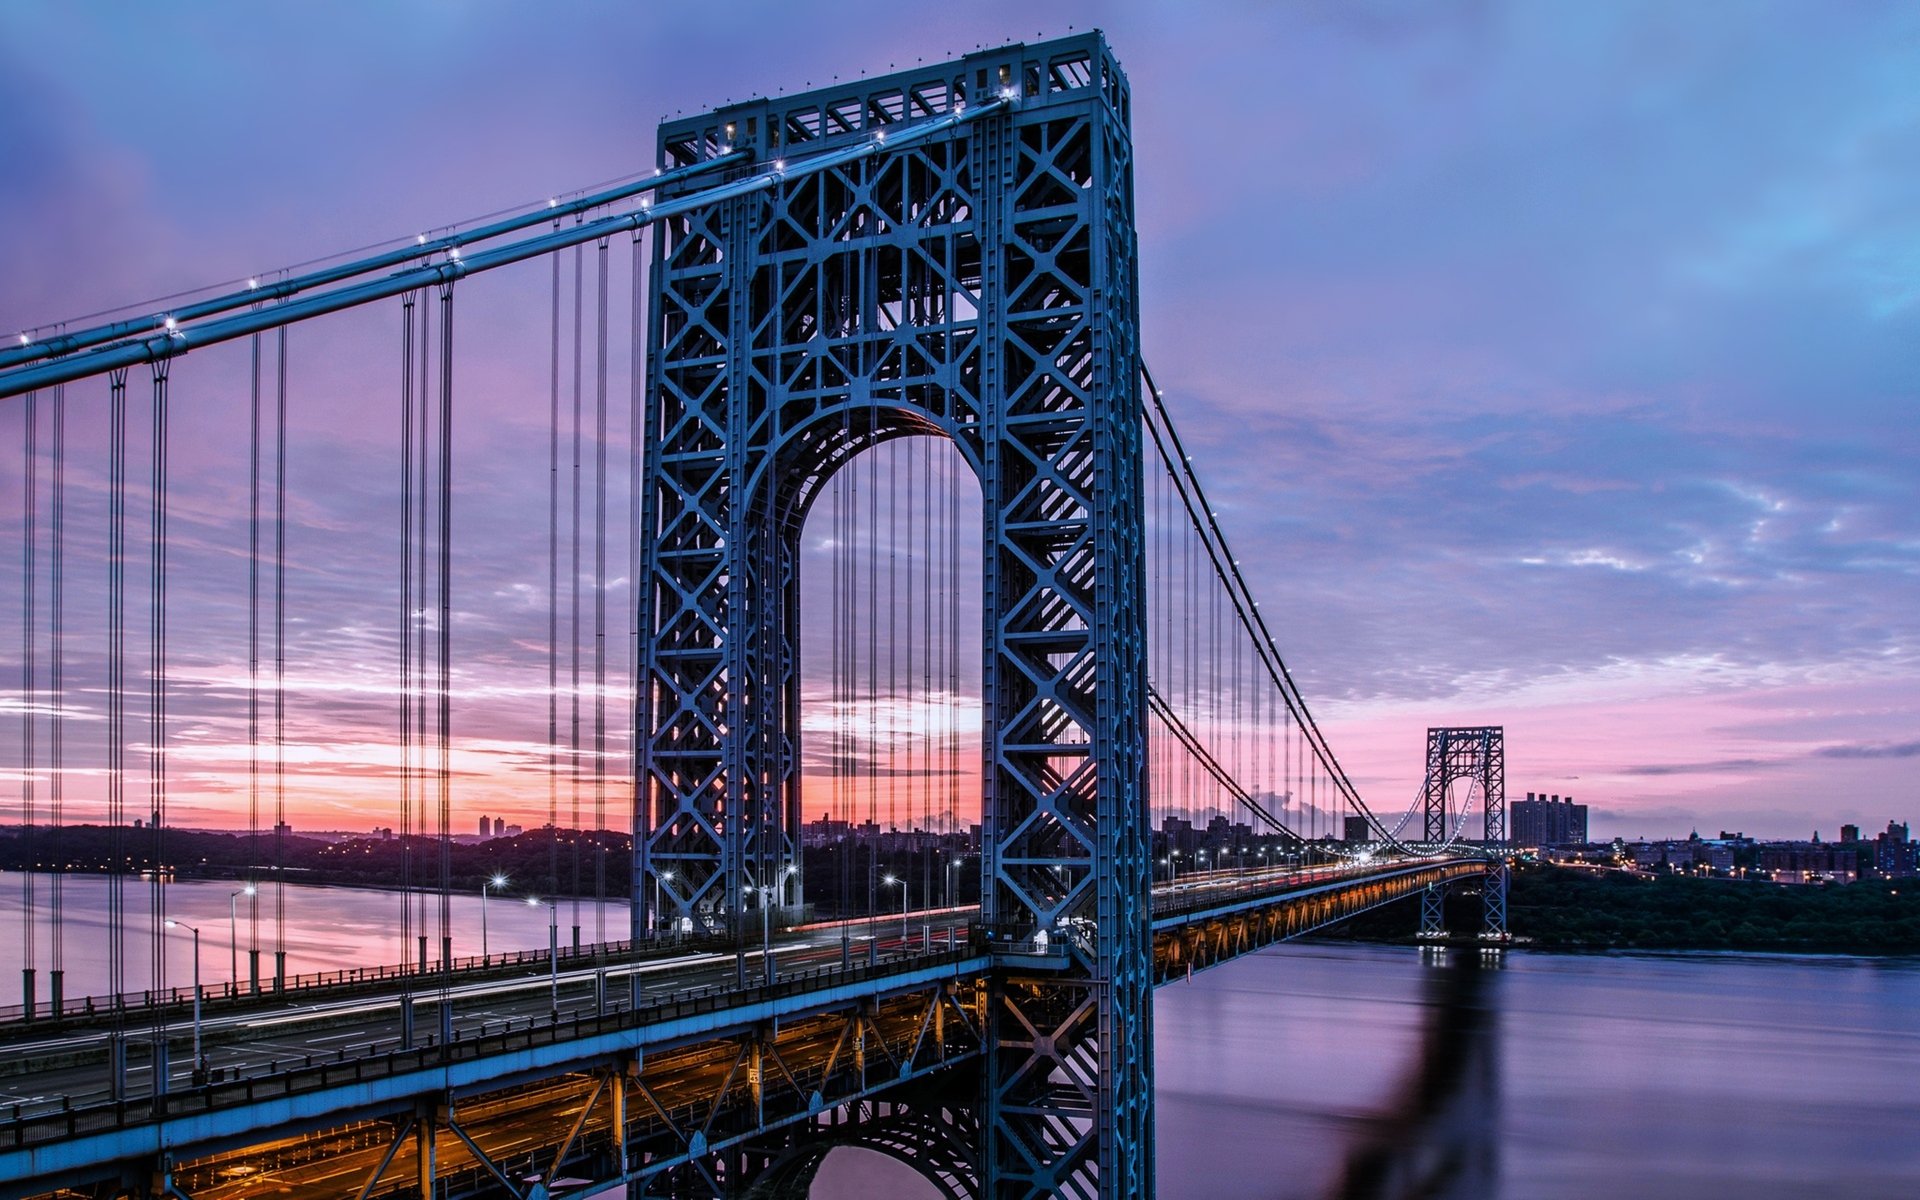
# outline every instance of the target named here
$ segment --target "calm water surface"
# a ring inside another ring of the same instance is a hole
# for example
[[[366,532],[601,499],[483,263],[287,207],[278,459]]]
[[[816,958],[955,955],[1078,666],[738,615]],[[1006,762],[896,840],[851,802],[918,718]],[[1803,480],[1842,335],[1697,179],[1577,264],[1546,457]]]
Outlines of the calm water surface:
[[[289,976],[403,962],[401,895],[393,891],[287,884],[284,889],[286,951]],[[271,978],[275,933],[273,886],[263,885],[258,896],[258,924],[250,919],[247,896],[238,897],[229,923],[229,898],[241,884],[223,881],[184,881],[164,885],[166,917],[200,929],[201,983],[211,989],[231,978],[230,932],[237,946],[240,975],[246,977],[248,948],[261,948],[263,977]],[[104,876],[72,875],[64,878],[64,964],[69,998],[109,991],[108,883]],[[549,910],[528,906],[522,894],[495,894],[485,901],[486,944],[491,953],[547,947]],[[21,1003],[23,875],[0,871],[0,1007]],[[123,886],[127,918],[123,960],[127,990],[144,990],[151,977],[149,883],[128,877]],[[475,892],[450,898],[454,956],[478,955],[482,948],[482,897]],[[192,935],[178,927],[165,933],[166,986],[188,988],[193,978]],[[50,877],[35,877],[39,914],[34,965],[40,970],[40,1000],[47,1001],[51,932],[46,923]],[[438,893],[425,897],[426,926],[419,924],[419,896],[415,896],[415,932],[429,931],[437,959]],[[609,937],[624,938],[629,920],[623,903],[605,905],[602,919]],[[590,899],[577,905],[583,940],[596,940],[596,905]],[[564,898],[557,906],[560,942],[571,943],[575,905]]]
[[[1819,1196],[1908,1200],[1920,1191],[1920,961],[1739,955],[1583,956],[1517,952],[1465,983],[1446,976],[1459,969],[1409,948],[1312,944],[1271,949],[1158,991],[1156,1000],[1158,1172],[1162,1200],[1311,1200],[1369,1193],[1345,1189],[1351,1162],[1438,1123],[1469,1168],[1454,1195],[1509,1200]],[[813,1195],[858,1200],[929,1195],[912,1175],[872,1155],[848,1150],[829,1159]],[[1422,1090],[1420,1068],[1430,1042],[1483,1045],[1485,1053],[1441,1065],[1472,1086]]]

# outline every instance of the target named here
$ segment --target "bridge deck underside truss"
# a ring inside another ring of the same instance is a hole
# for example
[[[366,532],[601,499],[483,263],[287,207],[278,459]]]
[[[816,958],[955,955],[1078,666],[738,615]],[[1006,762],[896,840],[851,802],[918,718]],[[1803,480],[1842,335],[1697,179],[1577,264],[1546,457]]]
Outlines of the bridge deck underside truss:
[[[1182,924],[1160,928],[1155,937],[1154,976],[1156,985],[1169,982],[1270,945],[1326,927],[1370,909],[1464,879],[1488,874],[1489,864],[1478,861],[1454,862],[1397,873],[1370,881],[1278,899],[1272,903],[1242,906],[1216,913],[1201,912]]]
[[[752,1023],[719,1037],[614,1052],[568,1071],[505,1087],[427,1090],[380,1103],[360,1103],[356,1120],[285,1121],[288,1107],[263,1100],[254,1105],[255,1126],[218,1153],[196,1149],[171,1166],[149,1154],[126,1160],[115,1174],[72,1175],[68,1181],[104,1196],[149,1194],[156,1160],[173,1187],[195,1200],[241,1200],[269,1188],[276,1195],[313,1198],[406,1196],[417,1193],[424,1155],[439,1198],[528,1196],[529,1181],[571,1178],[603,1186],[624,1181],[640,1184],[645,1194],[703,1196],[738,1193],[786,1151],[790,1125],[803,1133],[817,1121],[846,1121],[852,1105],[922,1081],[973,1077],[954,1070],[982,1059],[985,985],[975,978],[856,1002],[796,1019]],[[338,1112],[354,1112],[353,1089],[343,1089]],[[0,1196],[36,1195],[40,1189],[2,1188]],[[190,1132],[166,1139],[190,1148]]]
[[[637,709],[642,777],[635,877],[657,884],[666,918],[709,929],[729,926],[767,896],[791,904],[799,813],[797,539],[809,504],[832,473],[865,447],[907,434],[949,437],[980,480],[983,504],[983,924],[1007,943],[1083,922],[1094,937],[1063,976],[994,992],[984,1131],[996,1186],[1009,1195],[1151,1195],[1148,855],[1145,821],[1144,517],[1129,102],[1126,81],[1097,34],[1005,49],[869,84],[865,103],[822,111],[817,98],[759,101],[662,127],[663,168],[746,143],[765,160],[878,137],[875,154],[674,218],[656,244],[642,525],[644,661]],[[1012,96],[1013,104],[945,137],[881,150],[888,124],[937,85],[943,98]],[[1041,1117],[1065,1079],[1081,1122]]]

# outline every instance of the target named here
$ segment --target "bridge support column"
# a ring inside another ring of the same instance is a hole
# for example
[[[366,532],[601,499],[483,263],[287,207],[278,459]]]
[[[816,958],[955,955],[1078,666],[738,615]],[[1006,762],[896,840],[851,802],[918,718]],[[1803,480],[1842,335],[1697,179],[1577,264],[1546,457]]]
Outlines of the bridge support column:
[[[1445,884],[1429,884],[1422,890],[1419,938],[1441,939],[1446,935],[1445,918],[1445,900],[1447,888]]]
[[[1491,866],[1486,877],[1483,892],[1483,939],[1503,942],[1509,939],[1508,920],[1508,896],[1510,869],[1504,858],[1497,858]]]
[[[437,1137],[437,1125],[442,1111],[437,1103],[422,1103],[415,1120],[416,1183],[420,1200],[432,1200],[435,1195]]]
[[[611,1075],[611,1095],[613,1152],[615,1164],[619,1173],[623,1176],[630,1167],[628,1141],[628,1093],[629,1077],[637,1075],[638,1065],[633,1059],[618,1060]]]
[[[1143,442],[1129,84],[1100,35],[1087,33],[1036,46],[1010,45],[805,97],[753,101],[661,126],[660,165],[667,169],[712,157],[723,144],[770,161],[860,149],[816,176],[774,174],[765,188],[695,205],[661,228],[654,247],[638,613],[643,661],[636,698],[638,793],[635,890],[695,929],[735,931],[748,901],[799,865],[798,568],[801,528],[823,485],[860,451],[904,435],[946,436],[980,481],[982,506],[982,918],[1008,977],[985,1016],[992,1053],[980,1102],[989,1189],[999,1196],[1153,1196]],[[802,135],[807,111],[836,111],[857,87],[856,120]],[[949,124],[939,137],[913,138],[914,109]]]

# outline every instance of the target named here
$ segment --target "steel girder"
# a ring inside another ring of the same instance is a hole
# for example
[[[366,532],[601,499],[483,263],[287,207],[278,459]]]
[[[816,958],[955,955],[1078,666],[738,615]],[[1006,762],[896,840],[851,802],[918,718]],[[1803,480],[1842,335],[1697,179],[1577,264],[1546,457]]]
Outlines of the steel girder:
[[[983,924],[1009,948],[1041,932],[1088,934],[1069,971],[996,988],[983,1120],[991,1194],[1152,1194],[1149,875],[1146,828],[1143,500],[1129,86],[1100,36],[1092,33],[1034,46],[1007,46],[951,62],[780,100],[759,100],[661,126],[663,170],[746,147],[762,164],[885,137],[889,127],[988,96],[1013,102],[950,136],[857,160],[667,221],[654,253],[644,491],[636,879],[657,883],[666,915],[708,929],[727,927],[798,858],[797,621],[792,588],[800,524],[823,483],[857,452],[894,436],[947,436],[981,479],[984,516]]]
[[[1487,875],[1489,865],[1477,859],[1435,863],[1340,887],[1275,898],[1271,904],[1238,907],[1216,913],[1202,913],[1186,923],[1162,930],[1155,938],[1154,982],[1169,982],[1254,951],[1339,922],[1373,908],[1418,894],[1423,898],[1438,894],[1452,882]]]
[[[1491,860],[1483,892],[1483,934],[1499,939],[1507,938],[1508,853],[1510,849],[1505,788],[1504,728],[1494,727],[1437,727],[1428,729],[1424,790],[1425,838],[1431,844],[1442,844],[1452,837],[1449,789],[1455,781],[1468,780],[1479,785],[1483,818],[1480,843]]]

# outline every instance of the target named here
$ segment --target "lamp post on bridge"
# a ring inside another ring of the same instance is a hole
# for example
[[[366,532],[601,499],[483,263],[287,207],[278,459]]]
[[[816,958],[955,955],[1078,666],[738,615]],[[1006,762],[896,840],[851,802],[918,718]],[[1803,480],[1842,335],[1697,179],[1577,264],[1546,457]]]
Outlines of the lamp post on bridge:
[[[549,912],[550,1000],[551,1017],[558,1021],[558,994],[557,971],[558,950],[557,933],[557,909],[553,901],[533,896],[528,896],[526,902],[531,907],[546,907]]]
[[[487,903],[489,889],[505,888],[509,879],[502,873],[496,872],[487,880],[483,882],[483,901],[481,910],[483,953],[483,966],[489,957],[488,934]]]
[[[781,871],[778,884],[764,885],[758,888],[763,928],[763,971],[765,982],[770,984],[774,981],[775,973],[770,933],[770,910],[773,895],[777,888],[784,894],[785,881],[797,872],[797,867],[788,863]]]
[[[661,888],[662,880],[670,882],[677,876],[673,870],[668,870],[655,873],[653,884],[654,898],[653,912],[654,916],[654,927],[656,934],[662,932],[663,913],[661,906],[662,893]]]
[[[901,890],[902,908],[901,909],[903,952],[905,951],[908,934],[908,905],[909,901],[907,883],[905,878],[889,874],[884,876],[882,881],[884,885],[891,886],[898,885]]]
[[[165,928],[185,928],[192,934],[193,956],[193,1082],[197,1086],[205,1082],[207,1072],[202,1050],[202,992],[200,970],[200,939],[198,927],[169,918],[164,921]],[[156,1080],[155,1092],[164,1091],[164,1081]]]
[[[229,898],[230,972],[233,993],[237,995],[239,991],[239,985],[237,965],[237,911],[236,906],[237,898],[242,895],[253,896],[257,893],[257,887],[250,881],[243,889],[232,892]]]

